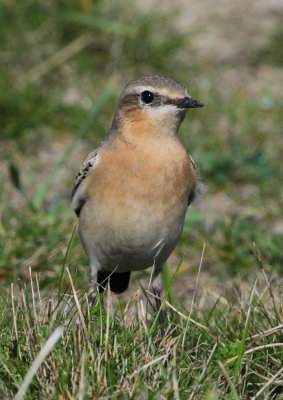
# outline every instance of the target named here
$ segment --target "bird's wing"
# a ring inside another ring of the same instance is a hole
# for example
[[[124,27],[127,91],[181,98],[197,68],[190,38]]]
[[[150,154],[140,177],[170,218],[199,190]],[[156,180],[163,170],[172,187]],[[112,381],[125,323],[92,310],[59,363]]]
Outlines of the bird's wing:
[[[189,193],[188,204],[188,206],[193,202],[197,195],[200,189],[200,178],[198,170],[194,161],[192,157],[189,154],[189,158],[193,169],[196,175],[197,180],[197,184],[195,188]]]
[[[84,193],[83,192],[82,187],[82,183],[87,177],[92,169],[94,168],[98,158],[98,151],[99,150],[95,149],[86,157],[75,179],[74,185],[73,187],[71,201],[72,207],[75,211],[78,217],[80,213],[80,212],[85,201]]]

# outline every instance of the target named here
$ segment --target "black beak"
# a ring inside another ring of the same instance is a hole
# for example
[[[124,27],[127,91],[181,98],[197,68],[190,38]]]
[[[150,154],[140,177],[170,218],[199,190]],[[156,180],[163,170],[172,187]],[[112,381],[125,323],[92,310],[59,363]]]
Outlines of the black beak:
[[[203,103],[193,99],[189,97],[185,97],[182,99],[180,99],[176,101],[176,104],[178,108],[186,109],[187,108],[199,108],[204,106],[204,104]]]

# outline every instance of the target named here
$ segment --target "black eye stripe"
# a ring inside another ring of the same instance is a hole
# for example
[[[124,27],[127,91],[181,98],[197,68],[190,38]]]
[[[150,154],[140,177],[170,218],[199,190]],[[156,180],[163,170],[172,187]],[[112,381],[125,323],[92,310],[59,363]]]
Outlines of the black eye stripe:
[[[180,99],[175,98],[177,99],[170,98],[166,98],[164,102],[165,105],[176,105],[178,100]]]
[[[141,93],[131,93],[123,97],[122,101],[123,107],[136,106],[134,107],[139,106],[141,100],[142,104],[147,105],[151,107],[158,107],[164,105],[173,105],[177,106],[177,105],[180,100],[180,98],[170,98],[165,95],[160,94],[157,92],[152,92],[148,90],[146,90]]]
[[[161,95],[157,93],[153,93],[147,90],[141,93],[141,99],[143,103],[153,105],[151,106],[169,105],[177,105],[177,102],[181,99],[175,98],[168,98],[167,96]]]

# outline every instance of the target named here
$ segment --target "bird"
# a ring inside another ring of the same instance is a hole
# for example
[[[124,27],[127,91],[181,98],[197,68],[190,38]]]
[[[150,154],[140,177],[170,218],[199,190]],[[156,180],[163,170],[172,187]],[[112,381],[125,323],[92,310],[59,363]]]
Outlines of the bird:
[[[205,106],[202,102],[192,99],[186,87],[180,82],[170,77],[159,75],[149,75],[140,77],[126,85],[119,99],[110,129],[104,140],[85,159],[75,179],[72,194],[71,205],[79,220],[79,234],[90,263],[89,292],[92,306],[95,291],[102,290],[109,281],[110,290],[115,293],[122,293],[128,288],[131,272],[153,267],[151,286],[159,313],[159,320],[163,326],[163,316],[161,310],[162,271],[164,264],[174,249],[181,235],[188,206],[192,203],[198,190],[199,175],[195,163],[178,138],[178,130],[189,108],[197,108]]]

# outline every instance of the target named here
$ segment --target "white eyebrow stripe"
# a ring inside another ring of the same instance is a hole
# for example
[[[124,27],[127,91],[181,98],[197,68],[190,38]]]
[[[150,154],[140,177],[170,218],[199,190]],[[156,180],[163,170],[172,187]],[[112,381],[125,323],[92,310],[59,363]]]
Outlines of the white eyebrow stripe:
[[[155,88],[151,86],[137,86],[133,88],[135,92],[136,91],[141,92],[148,90],[149,91],[156,91],[156,88]]]
[[[141,85],[137,86],[134,86],[130,87],[126,90],[124,94],[141,93],[144,91],[150,91],[154,93],[159,93],[157,94],[163,95],[170,98],[174,97],[176,98],[181,97],[180,94],[170,90],[170,89],[163,87],[165,88],[156,88],[152,86],[146,85]]]
[[[127,94],[136,93],[140,93],[144,91],[149,91],[156,92],[156,88],[149,86],[132,86],[134,87],[129,87],[126,91],[125,93]]]

